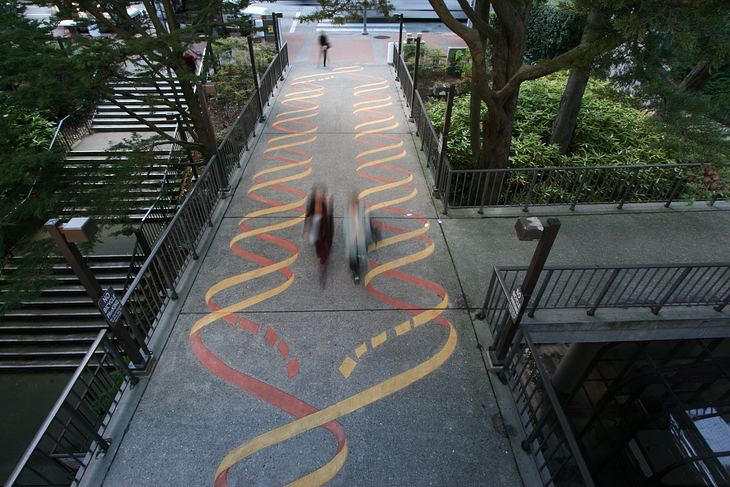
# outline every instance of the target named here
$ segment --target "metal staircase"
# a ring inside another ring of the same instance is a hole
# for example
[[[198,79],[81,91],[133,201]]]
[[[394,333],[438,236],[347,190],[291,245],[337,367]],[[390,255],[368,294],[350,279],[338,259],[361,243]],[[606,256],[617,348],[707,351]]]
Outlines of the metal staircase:
[[[102,316],[69,266],[62,259],[55,262],[53,274],[60,285],[44,290],[39,298],[0,317],[0,370],[72,370],[77,367],[100,330],[107,326]],[[129,176],[127,189],[123,193],[121,202],[126,206],[127,223],[137,228],[145,218],[162,228],[178,203],[182,171],[155,164]],[[173,86],[153,87],[121,83],[114,86],[115,96],[129,109],[172,135],[176,136],[177,122],[167,106],[158,102],[159,97],[174,99]],[[91,188],[103,186],[114,173],[116,164],[126,159],[124,152],[114,152],[115,160],[107,159],[111,153],[104,150],[87,150],[70,148],[64,163],[66,169],[76,175],[74,194],[82,194]],[[117,133],[103,140],[119,140],[130,137],[135,133],[151,134],[150,128],[114,104],[109,102],[99,105],[90,126],[91,137],[99,133]],[[111,286],[120,294],[129,282],[132,259],[130,255],[98,255],[86,259],[103,290]],[[182,150],[169,144],[152,153],[154,158],[169,159],[176,163],[184,163]],[[82,204],[74,198],[67,203],[61,218],[88,216]],[[3,279],[11,279],[15,267],[11,264],[3,270]]]
[[[37,300],[25,303],[23,307],[8,312],[0,318],[0,370],[50,369],[54,370],[75,369],[88,350],[100,329],[106,327],[106,323],[84,288],[66,263],[61,259],[53,263],[53,277],[59,282],[58,286],[45,289]],[[123,290],[130,260],[130,255],[88,256],[87,261],[102,288],[113,287],[119,295]],[[4,269],[5,279],[12,279],[13,265]]]
[[[157,128],[167,132],[173,132],[177,125],[174,112],[159,99],[176,100],[176,84],[159,83],[155,86],[121,83],[113,85],[114,99],[137,115],[154,124]],[[91,132],[151,132],[150,127],[143,123],[111,101],[104,101],[98,105],[91,126]]]

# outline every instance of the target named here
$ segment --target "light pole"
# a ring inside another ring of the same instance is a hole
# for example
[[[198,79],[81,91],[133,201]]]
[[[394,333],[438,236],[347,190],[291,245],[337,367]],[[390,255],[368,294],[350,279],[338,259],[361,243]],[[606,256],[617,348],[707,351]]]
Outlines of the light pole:
[[[95,304],[100,309],[112,332],[116,336],[133,365],[133,369],[144,369],[150,356],[150,352],[143,340],[133,338],[120,320],[122,314],[126,315],[123,308],[110,289],[104,292],[77,246],[74,242],[88,242],[92,239],[99,229],[93,220],[89,218],[72,218],[64,225],[60,219],[50,219],[45,223],[45,227],[64,257]],[[109,300],[114,302],[113,319],[108,311]],[[129,323],[130,327],[134,330],[134,323]]]
[[[507,296],[509,312],[509,317],[505,326],[499,330],[495,339],[494,349],[489,351],[489,358],[492,365],[498,367],[502,367],[520,323],[547,259],[561,225],[559,219],[549,217],[544,225],[537,217],[520,217],[517,222],[515,228],[519,241],[526,241],[538,240],[531,262],[520,288],[513,290],[511,295]]]

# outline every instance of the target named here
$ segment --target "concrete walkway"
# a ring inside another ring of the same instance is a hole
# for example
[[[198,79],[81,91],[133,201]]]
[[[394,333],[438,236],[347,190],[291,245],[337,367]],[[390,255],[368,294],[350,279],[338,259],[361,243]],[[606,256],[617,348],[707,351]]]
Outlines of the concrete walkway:
[[[362,486],[442,485],[538,486],[532,461],[522,449],[517,418],[507,388],[486,370],[480,349],[491,344],[467,308],[483,299],[493,265],[527,265],[535,243],[517,241],[513,228],[520,210],[504,210],[481,215],[467,209],[442,215],[440,201],[431,199],[430,186],[392,69],[385,61],[385,41],[340,31],[330,36],[334,50],[326,69],[318,61],[314,34],[290,39],[292,65],[271,103],[266,122],[235,178],[233,192],[216,214],[215,226],[198,250],[201,258],[186,271],[178,301],[167,310],[151,344],[156,358],[154,372],[128,393],[107,432],[113,439],[111,452],[95,461],[84,479],[84,485],[127,486],[283,485],[299,480],[305,485]],[[563,226],[548,264],[594,264],[728,261],[729,208],[723,202],[712,209],[704,207],[669,209],[647,206],[619,211],[610,208],[531,210],[533,216],[558,216]],[[381,229],[381,244],[370,255],[371,264],[363,285],[353,284],[344,253],[342,217],[347,197],[354,192],[373,209],[371,215]],[[304,199],[315,183],[325,183],[334,195],[336,231],[325,288],[320,287],[314,249],[301,240]]]

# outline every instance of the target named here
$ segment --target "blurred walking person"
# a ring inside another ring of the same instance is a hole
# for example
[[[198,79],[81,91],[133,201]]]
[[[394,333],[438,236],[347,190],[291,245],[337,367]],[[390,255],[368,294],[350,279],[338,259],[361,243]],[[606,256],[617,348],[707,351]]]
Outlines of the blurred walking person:
[[[331,201],[331,195],[324,186],[320,185],[313,188],[307,206],[305,217],[304,237],[311,244],[315,245],[316,253],[320,263],[320,285],[325,286],[328,259],[332,244],[334,229],[334,222]]]
[[[355,284],[359,284],[361,278],[362,266],[368,253],[368,247],[373,241],[373,237],[372,228],[369,215],[364,212],[364,208],[358,199],[354,194],[350,199],[345,214],[344,230],[345,236],[346,251]]]
[[[324,60],[323,62],[323,66],[326,67],[327,57],[327,53],[330,47],[331,47],[327,37],[324,30],[320,30],[318,39],[320,44],[323,55]]]

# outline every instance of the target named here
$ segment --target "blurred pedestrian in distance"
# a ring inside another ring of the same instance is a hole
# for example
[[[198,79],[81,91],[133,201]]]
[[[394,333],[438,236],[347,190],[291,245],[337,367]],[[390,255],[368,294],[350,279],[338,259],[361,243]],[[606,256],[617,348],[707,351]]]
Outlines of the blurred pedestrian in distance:
[[[323,55],[324,60],[323,62],[323,66],[326,67],[327,57],[327,53],[330,47],[331,47],[327,37],[324,30],[319,30],[319,41]]]
[[[364,213],[364,207],[359,201],[356,195],[351,195],[345,214],[344,231],[345,235],[346,253],[355,284],[359,284],[361,277],[362,266],[368,253],[368,247],[373,241],[373,234],[371,222],[368,214]]]
[[[189,69],[193,74],[195,74],[197,66],[197,62],[195,56],[192,52],[193,51],[187,50],[183,55],[183,60]]]
[[[314,187],[308,201],[305,217],[305,223],[303,236],[306,241],[315,245],[316,253],[320,263],[320,282],[323,287],[325,283],[328,259],[332,244],[334,229],[334,222],[331,201],[331,195],[323,185],[319,185]]]

